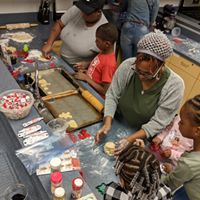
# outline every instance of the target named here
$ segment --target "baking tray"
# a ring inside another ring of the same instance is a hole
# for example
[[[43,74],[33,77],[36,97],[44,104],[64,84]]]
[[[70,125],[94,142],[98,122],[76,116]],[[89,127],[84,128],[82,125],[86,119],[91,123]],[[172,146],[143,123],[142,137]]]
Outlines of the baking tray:
[[[69,126],[69,130],[73,130],[79,128],[81,128],[85,126],[90,125],[99,121],[102,119],[102,115],[93,108],[88,102],[84,100],[80,94],[76,95],[74,95],[57,99],[53,101],[45,101],[45,104],[55,118],[61,117],[59,115],[63,113],[70,113],[72,117],[67,119],[68,121],[73,120],[76,122],[77,126],[76,128],[70,128]]]
[[[81,128],[88,125],[98,122],[102,120],[102,114],[97,111],[93,106],[84,99],[80,93],[73,95],[56,99],[45,101],[44,100],[45,105],[54,117],[57,118],[63,113],[69,113],[72,117],[67,119],[68,121],[73,120],[76,122],[77,126],[76,128],[69,127],[68,129],[69,131]],[[55,94],[66,91],[67,90],[77,90],[79,86],[76,80],[75,80],[62,69],[58,68],[54,68],[56,69],[52,69],[39,71],[39,87],[42,92],[43,96],[52,95],[50,94]],[[34,81],[34,73],[32,73],[31,76]]]
[[[67,73],[63,70],[59,68],[54,68],[56,69],[51,69],[39,71],[39,86],[40,88],[44,93],[46,95],[59,93],[67,90],[76,89],[76,87],[68,80],[66,78],[64,75],[64,74],[67,75]],[[31,76],[34,80],[35,76],[34,73],[33,72]]]

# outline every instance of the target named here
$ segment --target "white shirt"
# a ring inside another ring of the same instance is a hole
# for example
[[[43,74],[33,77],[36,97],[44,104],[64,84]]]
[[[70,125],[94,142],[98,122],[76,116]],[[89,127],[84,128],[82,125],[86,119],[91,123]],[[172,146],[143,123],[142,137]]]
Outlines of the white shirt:
[[[103,12],[101,18],[96,24],[91,27],[87,27],[81,15],[81,12],[75,5],[68,10],[67,11],[61,18],[62,23],[65,25],[61,32],[60,36],[63,42],[63,44],[61,48],[61,54],[70,64],[74,64],[80,61],[87,60],[92,60],[96,55],[99,51],[97,47],[95,42],[96,38],[96,29],[102,24],[107,23],[107,20],[103,14]]]

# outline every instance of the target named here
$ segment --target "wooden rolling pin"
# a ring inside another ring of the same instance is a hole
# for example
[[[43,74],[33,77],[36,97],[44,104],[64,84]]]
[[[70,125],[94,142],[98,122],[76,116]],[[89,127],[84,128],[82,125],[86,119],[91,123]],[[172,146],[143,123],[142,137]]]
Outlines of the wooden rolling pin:
[[[68,90],[66,91],[50,95],[48,95],[44,97],[42,97],[43,102],[44,101],[47,101],[53,99],[57,99],[63,97],[74,95],[79,93],[78,92],[77,90]]]
[[[78,89],[80,92],[83,98],[89,102],[97,111],[101,113],[103,111],[104,105],[94,96],[87,90],[82,89],[84,88],[79,87]]]
[[[93,106],[97,111],[101,113],[103,111],[104,107],[104,105],[94,96],[87,90],[82,88],[77,81],[78,80],[75,80],[69,73],[65,74],[67,75],[67,79],[75,86],[85,100]]]
[[[15,24],[8,24],[1,26],[0,25],[0,29],[6,29],[10,30],[15,29],[20,29],[34,27],[39,25],[37,24],[23,23],[17,23]]]

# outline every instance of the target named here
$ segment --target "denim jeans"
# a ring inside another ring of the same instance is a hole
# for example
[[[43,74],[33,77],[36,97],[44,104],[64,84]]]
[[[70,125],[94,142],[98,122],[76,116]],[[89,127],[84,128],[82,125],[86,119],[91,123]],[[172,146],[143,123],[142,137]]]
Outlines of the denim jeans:
[[[185,191],[184,187],[179,188],[175,193],[174,192],[173,199],[171,200],[190,200],[188,196],[187,195],[186,191]]]
[[[144,25],[131,22],[128,22],[124,23],[121,30],[120,43],[122,50],[123,56],[123,60],[124,60],[131,57],[135,57],[137,52],[137,44],[140,39],[146,34],[149,32],[149,29]]]

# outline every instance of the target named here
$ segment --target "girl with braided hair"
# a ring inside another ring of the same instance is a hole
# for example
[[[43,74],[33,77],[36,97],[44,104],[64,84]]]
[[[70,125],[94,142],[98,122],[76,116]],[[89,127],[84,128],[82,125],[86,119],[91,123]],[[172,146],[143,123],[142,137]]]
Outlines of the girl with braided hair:
[[[134,144],[129,143],[129,145],[122,151],[117,159],[115,166],[115,172],[119,177],[120,181],[120,185],[113,182],[107,185],[106,192],[104,196],[104,200],[162,200],[171,199],[170,189],[164,185],[160,185],[160,166],[159,162],[154,155],[147,151],[143,147],[139,147]]]
[[[198,95],[193,98],[187,101],[183,106],[180,112],[180,116],[181,120],[179,123],[179,129],[183,136],[187,138],[193,139],[194,143],[193,148],[193,150],[189,152],[185,152],[180,158],[175,169],[168,175],[164,178],[164,183],[169,186],[173,191],[182,185],[183,185],[190,200],[199,200],[200,198],[200,189],[199,191],[200,185],[200,95]],[[178,199],[185,200],[182,197]],[[168,168],[170,167],[168,164]]]

